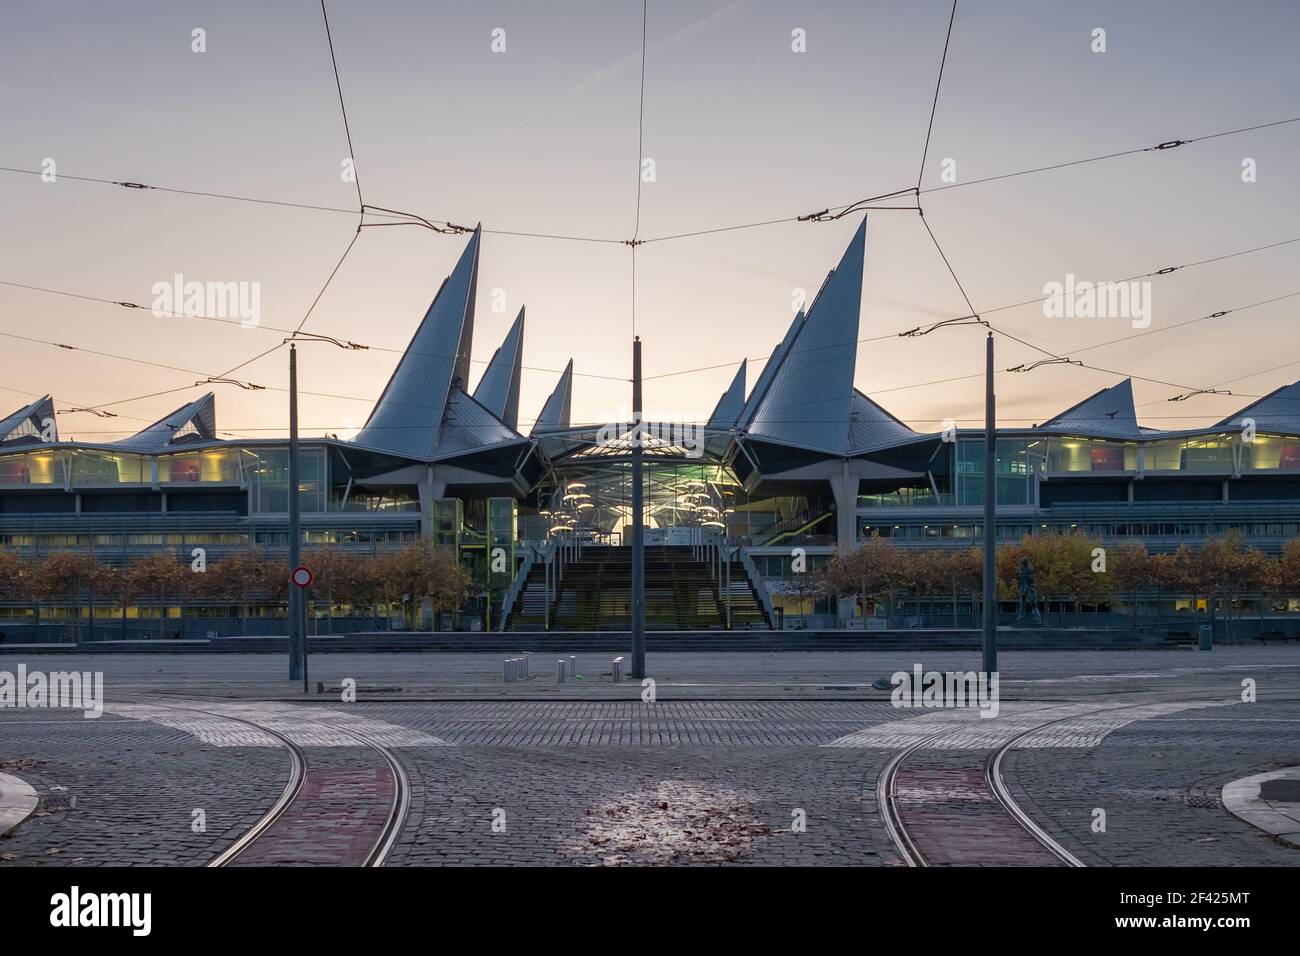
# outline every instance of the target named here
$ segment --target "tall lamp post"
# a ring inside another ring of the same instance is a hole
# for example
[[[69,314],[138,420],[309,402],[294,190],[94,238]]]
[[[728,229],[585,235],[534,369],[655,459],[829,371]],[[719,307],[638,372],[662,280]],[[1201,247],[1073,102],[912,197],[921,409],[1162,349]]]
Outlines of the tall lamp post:
[[[645,591],[643,489],[643,445],[641,425],[642,401],[641,343],[639,337],[634,337],[633,350],[633,439],[631,477],[632,489],[632,549],[631,562],[632,594],[631,623],[632,657],[631,676],[639,680],[645,678]]]
[[[982,649],[982,670],[990,675],[997,670],[996,522],[996,427],[994,377],[994,347],[993,332],[990,326],[986,341],[986,376],[984,458],[983,516]],[[901,333],[902,337],[923,336],[940,329],[973,324],[989,326],[977,313],[941,321],[924,328],[920,327]],[[1022,367],[1011,371],[1027,370]]]
[[[289,562],[291,575],[301,564],[301,527],[299,493],[299,445],[298,434],[296,345],[290,340],[289,373],[289,429],[288,493],[289,531]],[[303,680],[304,692],[308,690],[307,653],[305,630],[303,626],[303,588],[291,580],[289,595],[289,680]]]
[[[986,340],[986,418],[984,459],[983,572],[983,647],[982,664],[984,672],[990,675],[997,671],[997,618],[996,563],[996,431],[994,377],[994,349],[993,332],[989,331]]]
[[[365,350],[368,346],[311,333],[296,332],[281,343],[290,345],[289,366],[289,450],[288,473],[289,559],[291,576],[301,565],[301,521],[299,491],[300,470],[299,460],[298,409],[296,343],[300,341],[324,342],[346,350]],[[305,587],[291,580],[288,606],[289,618],[289,680],[302,680],[304,692],[309,691],[306,635],[305,630]]]

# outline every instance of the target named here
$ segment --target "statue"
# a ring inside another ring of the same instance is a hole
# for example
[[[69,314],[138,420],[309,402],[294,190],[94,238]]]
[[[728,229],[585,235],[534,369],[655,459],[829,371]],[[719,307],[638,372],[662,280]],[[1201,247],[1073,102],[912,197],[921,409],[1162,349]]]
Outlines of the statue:
[[[1022,557],[1017,577],[1018,589],[1017,623],[1025,621],[1028,615],[1030,622],[1034,625],[1042,625],[1042,618],[1038,606],[1035,583],[1035,573],[1027,557]]]

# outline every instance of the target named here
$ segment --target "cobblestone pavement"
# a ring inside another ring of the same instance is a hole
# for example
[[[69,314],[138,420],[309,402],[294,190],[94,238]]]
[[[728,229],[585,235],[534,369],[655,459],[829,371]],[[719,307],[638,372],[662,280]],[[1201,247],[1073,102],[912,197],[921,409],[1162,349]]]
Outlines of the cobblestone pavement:
[[[942,731],[899,780],[923,809],[928,795],[970,791],[972,811],[926,850],[935,863],[1033,862],[1030,849],[1021,854],[972,775],[993,748],[1050,719],[1058,722],[1027,737],[1004,761],[1004,774],[1020,806],[1086,864],[1297,865],[1300,856],[1221,809],[1217,794],[1223,782],[1300,760],[1300,652],[1244,648],[1211,655],[1137,652],[1005,655],[1000,716],[983,720],[976,711],[895,709],[881,690],[805,692],[801,679],[829,682],[908,669],[916,662],[892,654],[676,655],[668,693],[653,703],[639,700],[640,687],[566,688],[571,699],[501,699],[504,687],[463,700],[405,676],[421,669],[482,666],[425,655],[382,655],[323,661],[336,668],[323,683],[357,673],[359,703],[344,703],[333,692],[294,699],[283,683],[256,677],[278,658],[147,658],[140,674],[115,657],[27,661],[28,668],[104,668],[109,699],[104,716],[91,720],[69,711],[0,709],[0,768],[27,781],[41,794],[41,808],[0,843],[0,865],[204,865],[271,808],[289,779],[288,737],[327,778],[286,817],[290,842],[256,849],[246,862],[336,862],[311,853],[313,820],[324,830],[358,819],[372,832],[391,791],[370,742],[389,749],[410,774],[410,808],[389,865],[788,865],[902,865],[878,813],[875,788],[884,764],[900,749]],[[972,667],[965,655],[939,655],[926,668]],[[334,839],[351,861],[366,842],[344,833]],[[1257,682],[1260,703],[1239,702],[1243,677]],[[980,857],[980,847],[1002,834],[1003,858]],[[1092,833],[1094,807],[1106,810],[1106,832]],[[729,677],[725,695],[700,691]],[[193,828],[195,810],[203,810],[207,829]],[[1093,710],[1137,704],[1104,716]]]
[[[0,842],[0,865],[60,866],[139,865],[203,865],[252,825],[282,792],[288,776],[288,761],[281,749],[266,747],[238,749],[206,745],[182,731],[143,721],[106,715],[86,720],[80,714],[54,710],[0,711],[0,768],[20,774],[42,797],[36,812]],[[195,811],[202,811],[202,829],[196,832]]]
[[[1100,748],[1012,750],[1004,773],[1018,802],[1034,819],[1087,865],[1175,866],[1300,865],[1300,849],[1286,847],[1223,809],[1218,795],[1223,785],[1242,775],[1245,769],[1259,771],[1300,764],[1300,703],[1263,701],[1253,704],[1157,717],[1115,730]],[[1096,809],[1104,812],[1105,832],[1093,832]]]

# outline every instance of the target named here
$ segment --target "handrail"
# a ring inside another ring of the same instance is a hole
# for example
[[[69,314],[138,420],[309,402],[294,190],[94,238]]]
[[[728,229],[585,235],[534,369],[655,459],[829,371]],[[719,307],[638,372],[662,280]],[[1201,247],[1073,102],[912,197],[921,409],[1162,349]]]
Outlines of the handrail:
[[[751,586],[758,597],[767,617],[769,627],[775,626],[776,616],[767,587],[748,553],[742,548],[738,549],[741,561],[749,579]]]
[[[831,512],[825,509],[814,513],[812,509],[808,509],[790,518],[777,523],[775,529],[786,523],[790,526],[775,531],[761,546],[771,546],[784,538],[804,532],[825,518]]]
[[[512,582],[502,603],[500,614],[500,622],[499,631],[505,632],[513,606],[525,584],[534,562],[534,550],[531,545],[526,549],[524,559]]]

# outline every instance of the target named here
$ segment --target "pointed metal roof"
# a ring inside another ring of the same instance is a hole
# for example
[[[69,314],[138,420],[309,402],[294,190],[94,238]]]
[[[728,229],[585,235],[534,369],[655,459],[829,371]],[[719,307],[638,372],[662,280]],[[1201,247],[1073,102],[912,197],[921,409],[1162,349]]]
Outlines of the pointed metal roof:
[[[1277,389],[1218,423],[1216,427],[1242,428],[1245,417],[1253,419],[1257,430],[1283,432],[1289,434],[1300,434],[1300,381]]]
[[[444,413],[452,387],[467,388],[472,340],[481,230],[477,226],[450,276],[444,280],[363,428],[356,434],[355,443],[417,460],[430,458],[439,444]]]
[[[768,389],[772,380],[798,334],[805,320],[805,312],[800,310],[795,316],[782,341],[775,347],[737,419],[737,427],[746,427],[752,419]]]
[[[525,311],[522,307],[501,346],[495,351],[473,393],[473,399],[491,411],[509,427],[517,430],[520,385],[522,366],[522,348]]]
[[[459,388],[453,388],[449,395],[445,413],[441,425],[441,438],[434,457],[445,458],[514,442],[527,441],[502,421],[491,411]]]
[[[570,425],[573,360],[570,358],[554,390],[548,398],[533,427],[532,432],[567,429]]]
[[[1138,424],[1135,408],[1131,379],[1126,379],[1115,385],[1103,389],[1047,421],[1040,427],[1046,429],[1069,430],[1100,437],[1136,438],[1146,433]]]
[[[729,428],[734,425],[744,406],[747,360],[742,360],[730,385],[720,398],[709,418],[707,428]]]
[[[46,395],[19,409],[0,421],[0,445],[6,445],[32,441],[58,440],[53,401],[51,395]],[[53,431],[48,436],[45,432],[47,422]]]
[[[211,391],[200,398],[183,406],[132,436],[114,443],[115,447],[122,447],[144,452],[161,452],[175,446],[216,439],[215,396]]]
[[[849,428],[846,452],[855,454],[917,439],[921,436],[882,407],[857,390],[854,390],[850,407]]]
[[[854,379],[865,249],[866,223],[865,216],[837,267],[829,275],[747,426],[750,436],[802,448],[837,454],[847,453],[850,445],[849,423],[854,391]]]

